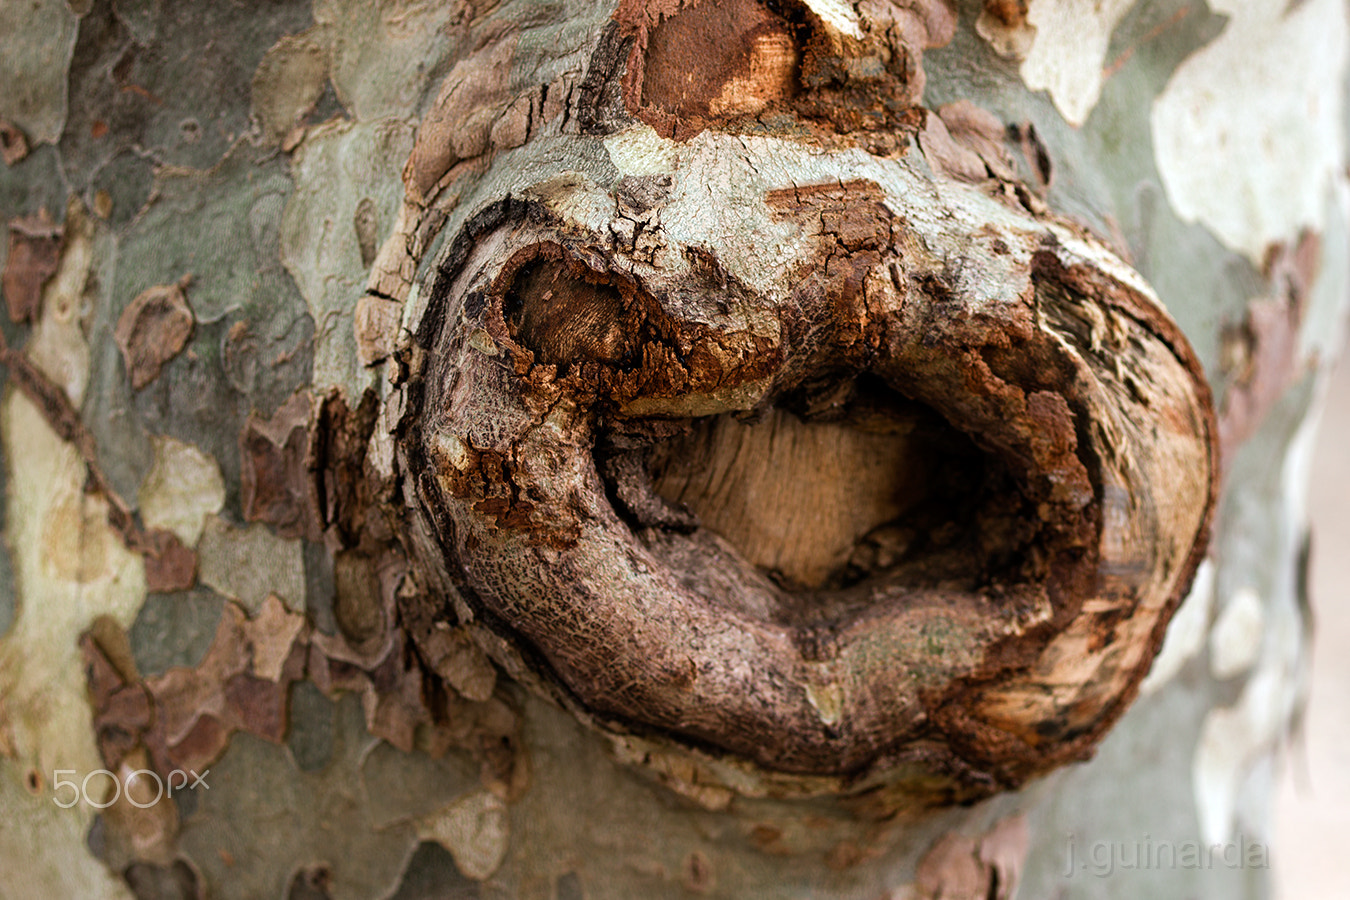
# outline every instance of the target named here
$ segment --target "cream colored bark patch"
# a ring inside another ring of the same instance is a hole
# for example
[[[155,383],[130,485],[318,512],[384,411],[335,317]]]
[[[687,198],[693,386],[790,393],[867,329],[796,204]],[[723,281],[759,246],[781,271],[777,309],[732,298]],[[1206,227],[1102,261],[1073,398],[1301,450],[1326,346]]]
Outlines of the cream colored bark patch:
[[[1030,0],[1025,21],[1035,32],[1020,70],[1024,83],[1033,90],[1046,89],[1057,109],[1074,126],[1084,123],[1100,97],[1105,59],[1111,35],[1119,21],[1134,4],[1136,0],[1101,0],[1092,4],[1081,0]]]
[[[845,0],[804,0],[807,7],[831,27],[840,32],[856,39],[861,39],[862,35],[857,12],[853,6]]]
[[[1344,84],[1348,50],[1346,12],[1341,0],[1312,0],[1299,4],[1212,0],[1211,7],[1232,17],[1218,38],[1183,62],[1154,104],[1151,116],[1156,161],[1170,202],[1181,219],[1204,224],[1228,246],[1243,253],[1259,265],[1270,243],[1293,240],[1302,227],[1321,230],[1329,188],[1344,177],[1345,142],[1343,134]]]
[[[5,900],[28,900],[32,898],[86,898],[90,900],[134,900],[127,884],[87,850],[86,835],[94,810],[81,804],[67,810],[55,805],[50,790],[45,787],[34,794],[25,783],[28,773],[25,766],[14,760],[0,759],[0,873],[0,899]],[[48,770],[42,775],[43,785],[48,785],[54,774]],[[80,769],[75,774],[80,781],[91,769]],[[67,787],[61,793],[63,802],[69,799],[71,789]],[[101,776],[90,783],[106,783],[106,778]]]
[[[1213,709],[1205,719],[1193,764],[1193,781],[1201,834],[1206,844],[1225,843],[1231,839],[1240,787],[1250,768],[1278,736],[1287,718],[1290,692],[1286,673],[1275,667],[1267,667],[1257,672],[1247,684],[1236,707]]]
[[[1193,761],[1193,787],[1202,836],[1207,844],[1228,842],[1238,818],[1243,785],[1283,739],[1300,698],[1306,663],[1305,624],[1294,589],[1301,530],[1306,518],[1307,459],[1316,420],[1307,419],[1291,441],[1282,470],[1281,509],[1273,512],[1285,522],[1284,543],[1272,568],[1273,586],[1263,586],[1263,595],[1250,588],[1241,588],[1229,601],[1214,628],[1210,648],[1223,658],[1211,661],[1216,674],[1234,669],[1250,670],[1236,705],[1211,710],[1205,719]]]
[[[1223,680],[1235,677],[1253,666],[1259,657],[1265,622],[1265,615],[1260,597],[1253,589],[1245,588],[1235,592],[1221,612],[1210,635],[1210,669],[1215,678]]]
[[[637,124],[605,138],[604,142],[612,163],[622,175],[636,177],[667,174],[674,168],[678,159],[678,146],[674,141],[661,137],[647,124]]]
[[[14,623],[0,643],[0,701],[6,726],[5,743],[15,758],[0,761],[0,871],[5,872],[0,897],[125,897],[129,894],[87,851],[84,839],[95,809],[81,803],[66,810],[53,804],[55,769],[72,770],[78,779],[102,766],[96,746],[78,637],[103,614],[129,628],[146,594],[142,558],[127,551],[107,523],[107,502],[84,491],[86,468],[76,451],[58,438],[28,399],[12,389],[0,407],[0,428],[8,470],[7,536],[13,557],[18,594]],[[87,368],[62,370],[76,383],[84,384]],[[50,340],[55,331],[50,327],[32,340]],[[88,358],[77,352],[65,362]],[[49,307],[43,320],[58,312]],[[69,787],[60,796],[69,800]]]
[[[1140,685],[1140,694],[1147,695],[1153,693],[1170,681],[1191,658],[1204,646],[1213,602],[1215,582],[1215,567],[1211,560],[1204,560],[1198,569],[1189,594],[1183,601],[1168,626],[1163,646],[1155,659],[1148,675]]]
[[[421,840],[434,840],[450,852],[461,872],[470,878],[481,880],[488,878],[499,868],[508,848],[510,831],[509,813],[505,803],[490,792],[482,791],[463,797],[441,811],[424,819],[418,829]]]
[[[43,290],[41,313],[25,351],[34,364],[56,385],[62,388],[74,406],[79,407],[88,381],[89,349],[80,321],[85,311],[84,296],[94,255],[93,244],[85,217],[79,207],[73,207],[66,226],[66,244],[56,273]]]
[[[225,498],[224,482],[218,465],[215,460],[193,446],[169,437],[151,436],[154,462],[138,493],[138,503],[143,522],[148,529],[164,528],[172,532],[188,547],[195,546],[202,532],[206,516],[217,512],[222,508]]]

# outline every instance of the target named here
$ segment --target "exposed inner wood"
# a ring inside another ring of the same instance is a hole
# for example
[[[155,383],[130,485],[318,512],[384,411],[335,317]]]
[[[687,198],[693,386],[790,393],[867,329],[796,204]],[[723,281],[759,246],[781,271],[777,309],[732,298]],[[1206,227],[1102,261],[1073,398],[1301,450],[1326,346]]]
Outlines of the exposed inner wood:
[[[568,265],[562,261],[541,259],[526,266],[518,273],[504,304],[504,315],[515,339],[535,352],[537,362],[565,367],[570,363],[587,360],[611,363],[623,363],[637,348],[640,319],[613,286],[586,281],[584,267]]]
[[[851,404],[846,414],[830,420],[806,420],[785,409],[774,409],[761,421],[748,425],[726,415],[699,420],[688,435],[656,446],[649,461],[656,493],[695,512],[701,523],[731,542],[749,562],[775,576],[787,586],[808,589],[839,585],[898,564],[914,549],[950,542],[956,535],[933,532],[956,529],[973,508],[972,499],[986,482],[982,456],[971,443],[928,409],[898,397],[873,394]]]
[[[799,52],[788,23],[751,0],[705,0],[661,22],[649,32],[642,82],[642,103],[680,119],[757,114],[775,100],[791,97],[796,89]]]

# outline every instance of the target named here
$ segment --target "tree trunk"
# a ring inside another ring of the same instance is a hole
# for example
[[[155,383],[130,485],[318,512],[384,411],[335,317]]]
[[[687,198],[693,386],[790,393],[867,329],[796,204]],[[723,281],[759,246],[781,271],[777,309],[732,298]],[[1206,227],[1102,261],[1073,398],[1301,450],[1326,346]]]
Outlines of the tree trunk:
[[[1301,709],[1309,627],[1304,495],[1314,409],[1343,323],[1347,232],[1344,115],[1350,31],[1343,4],[1116,3],[776,0],[598,4],[364,2],[160,4],[129,0],[0,0],[0,174],[4,479],[0,607],[0,897],[388,897],[1262,898],[1270,894],[1269,799],[1278,754]]]

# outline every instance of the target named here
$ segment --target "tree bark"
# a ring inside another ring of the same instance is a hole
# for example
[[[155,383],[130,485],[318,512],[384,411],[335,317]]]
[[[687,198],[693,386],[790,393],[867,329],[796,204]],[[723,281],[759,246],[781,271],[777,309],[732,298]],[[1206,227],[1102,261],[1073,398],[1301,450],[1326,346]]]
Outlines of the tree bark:
[[[1316,403],[1344,322],[1347,224],[1344,117],[1350,25],[1336,0],[1261,9],[1234,3],[771,2],[438,4],[341,0],[270,4],[0,3],[0,151],[4,490],[0,566],[0,897],[1267,897],[1279,852],[1267,815],[1277,756],[1301,709],[1309,617],[1303,494]]]

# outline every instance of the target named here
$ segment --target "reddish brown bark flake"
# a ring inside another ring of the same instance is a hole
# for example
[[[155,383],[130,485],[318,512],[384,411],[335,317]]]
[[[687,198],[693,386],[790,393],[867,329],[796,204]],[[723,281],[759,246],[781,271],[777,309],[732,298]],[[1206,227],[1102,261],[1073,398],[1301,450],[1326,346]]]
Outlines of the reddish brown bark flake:
[[[303,615],[287,612],[274,595],[265,601],[262,613],[251,621],[235,603],[227,602],[212,643],[201,663],[194,667],[176,667],[146,680],[114,666],[102,644],[88,633],[81,640],[100,750],[105,761],[113,770],[137,747],[144,747],[161,777],[174,768],[204,770],[223,753],[233,732],[241,729],[275,742],[284,738],[289,685],[303,674],[307,652],[307,632]]]
[[[916,110],[924,88],[923,50],[947,44],[955,34],[955,16],[943,0],[924,0],[904,5],[873,6],[872,16],[859,22],[870,31],[859,37],[839,34],[804,3],[791,2],[769,6],[750,0],[645,3],[640,0],[625,0],[614,15],[625,37],[633,39],[622,84],[627,112],[648,123],[660,134],[681,141],[709,128],[763,127],[763,123],[796,120],[827,142],[843,134],[866,133],[863,143],[880,153],[898,152],[900,147],[892,131],[913,129],[922,119]]]
[[[3,288],[10,320],[16,323],[36,320],[40,312],[42,288],[58,269],[63,240],[63,228],[53,223],[45,211],[38,215],[12,220],[9,224],[9,247],[2,278]]]
[[[173,284],[156,285],[137,295],[120,316],[114,335],[123,356],[133,390],[139,390],[158,378],[163,365],[175,357],[184,347],[193,330],[195,318],[184,294],[192,279],[189,274]]]
[[[196,582],[198,560],[196,552],[182,543],[171,531],[157,530],[147,534],[144,554],[147,588],[151,592],[165,592],[187,590]]]
[[[14,165],[26,157],[29,151],[29,145],[26,137],[17,125],[4,118],[0,118],[0,159],[8,166]]]
[[[283,537],[318,537],[319,529],[313,505],[312,486],[308,465],[313,404],[309,394],[303,391],[295,394],[270,417],[265,420],[252,411],[241,432],[239,439],[241,462],[241,499],[244,519],[273,525]]]

